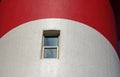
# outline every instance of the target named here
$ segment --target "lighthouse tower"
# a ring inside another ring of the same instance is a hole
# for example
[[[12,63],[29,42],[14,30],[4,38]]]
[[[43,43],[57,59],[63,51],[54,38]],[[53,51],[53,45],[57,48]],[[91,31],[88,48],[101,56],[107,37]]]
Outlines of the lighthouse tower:
[[[114,17],[112,9],[109,0],[2,0],[0,4],[0,77],[120,77],[120,63],[117,52],[117,45]]]

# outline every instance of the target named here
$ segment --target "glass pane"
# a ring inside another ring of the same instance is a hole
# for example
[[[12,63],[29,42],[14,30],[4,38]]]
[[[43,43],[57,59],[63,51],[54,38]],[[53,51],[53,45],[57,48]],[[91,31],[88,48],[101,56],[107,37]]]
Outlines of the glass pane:
[[[44,58],[56,58],[57,56],[57,48],[45,48],[44,53]]]
[[[44,46],[57,46],[58,44],[58,36],[45,36],[44,41]]]

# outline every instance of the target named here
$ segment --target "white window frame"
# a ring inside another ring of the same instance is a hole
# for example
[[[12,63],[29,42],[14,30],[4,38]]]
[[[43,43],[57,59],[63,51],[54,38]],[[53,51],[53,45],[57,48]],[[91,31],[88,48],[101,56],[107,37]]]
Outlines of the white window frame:
[[[59,59],[59,41],[60,35],[60,30],[44,30],[43,32],[42,45],[41,58],[44,59]],[[58,44],[57,46],[44,46],[44,42],[45,36],[54,36],[52,37],[57,36],[58,38],[57,42]],[[57,49],[56,54],[56,58],[45,58],[45,53],[44,55],[45,51],[44,52],[45,48],[49,48],[47,49],[52,48],[50,49],[55,48]],[[45,32],[45,33],[44,34],[44,32]]]

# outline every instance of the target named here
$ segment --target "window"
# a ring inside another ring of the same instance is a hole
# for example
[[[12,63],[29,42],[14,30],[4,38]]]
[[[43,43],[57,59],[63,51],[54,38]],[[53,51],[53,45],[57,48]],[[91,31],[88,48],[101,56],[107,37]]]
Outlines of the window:
[[[42,58],[58,58],[59,54],[59,39],[60,31],[58,30],[44,30],[43,33],[43,38],[42,43],[43,41],[42,48]]]

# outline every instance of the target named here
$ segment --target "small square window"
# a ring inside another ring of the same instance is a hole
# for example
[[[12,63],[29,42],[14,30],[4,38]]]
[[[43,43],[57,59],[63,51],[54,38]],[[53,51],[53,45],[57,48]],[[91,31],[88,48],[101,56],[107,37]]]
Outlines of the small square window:
[[[57,48],[45,48],[44,51],[44,58],[57,58]]]
[[[43,41],[42,48],[42,53],[41,57],[44,58],[48,58],[46,59],[51,58],[58,58],[59,54],[59,48],[58,50],[59,46],[59,39],[60,31],[58,30],[47,30],[43,31],[43,38],[42,43]]]
[[[58,44],[58,36],[44,36],[44,46],[57,46]]]

